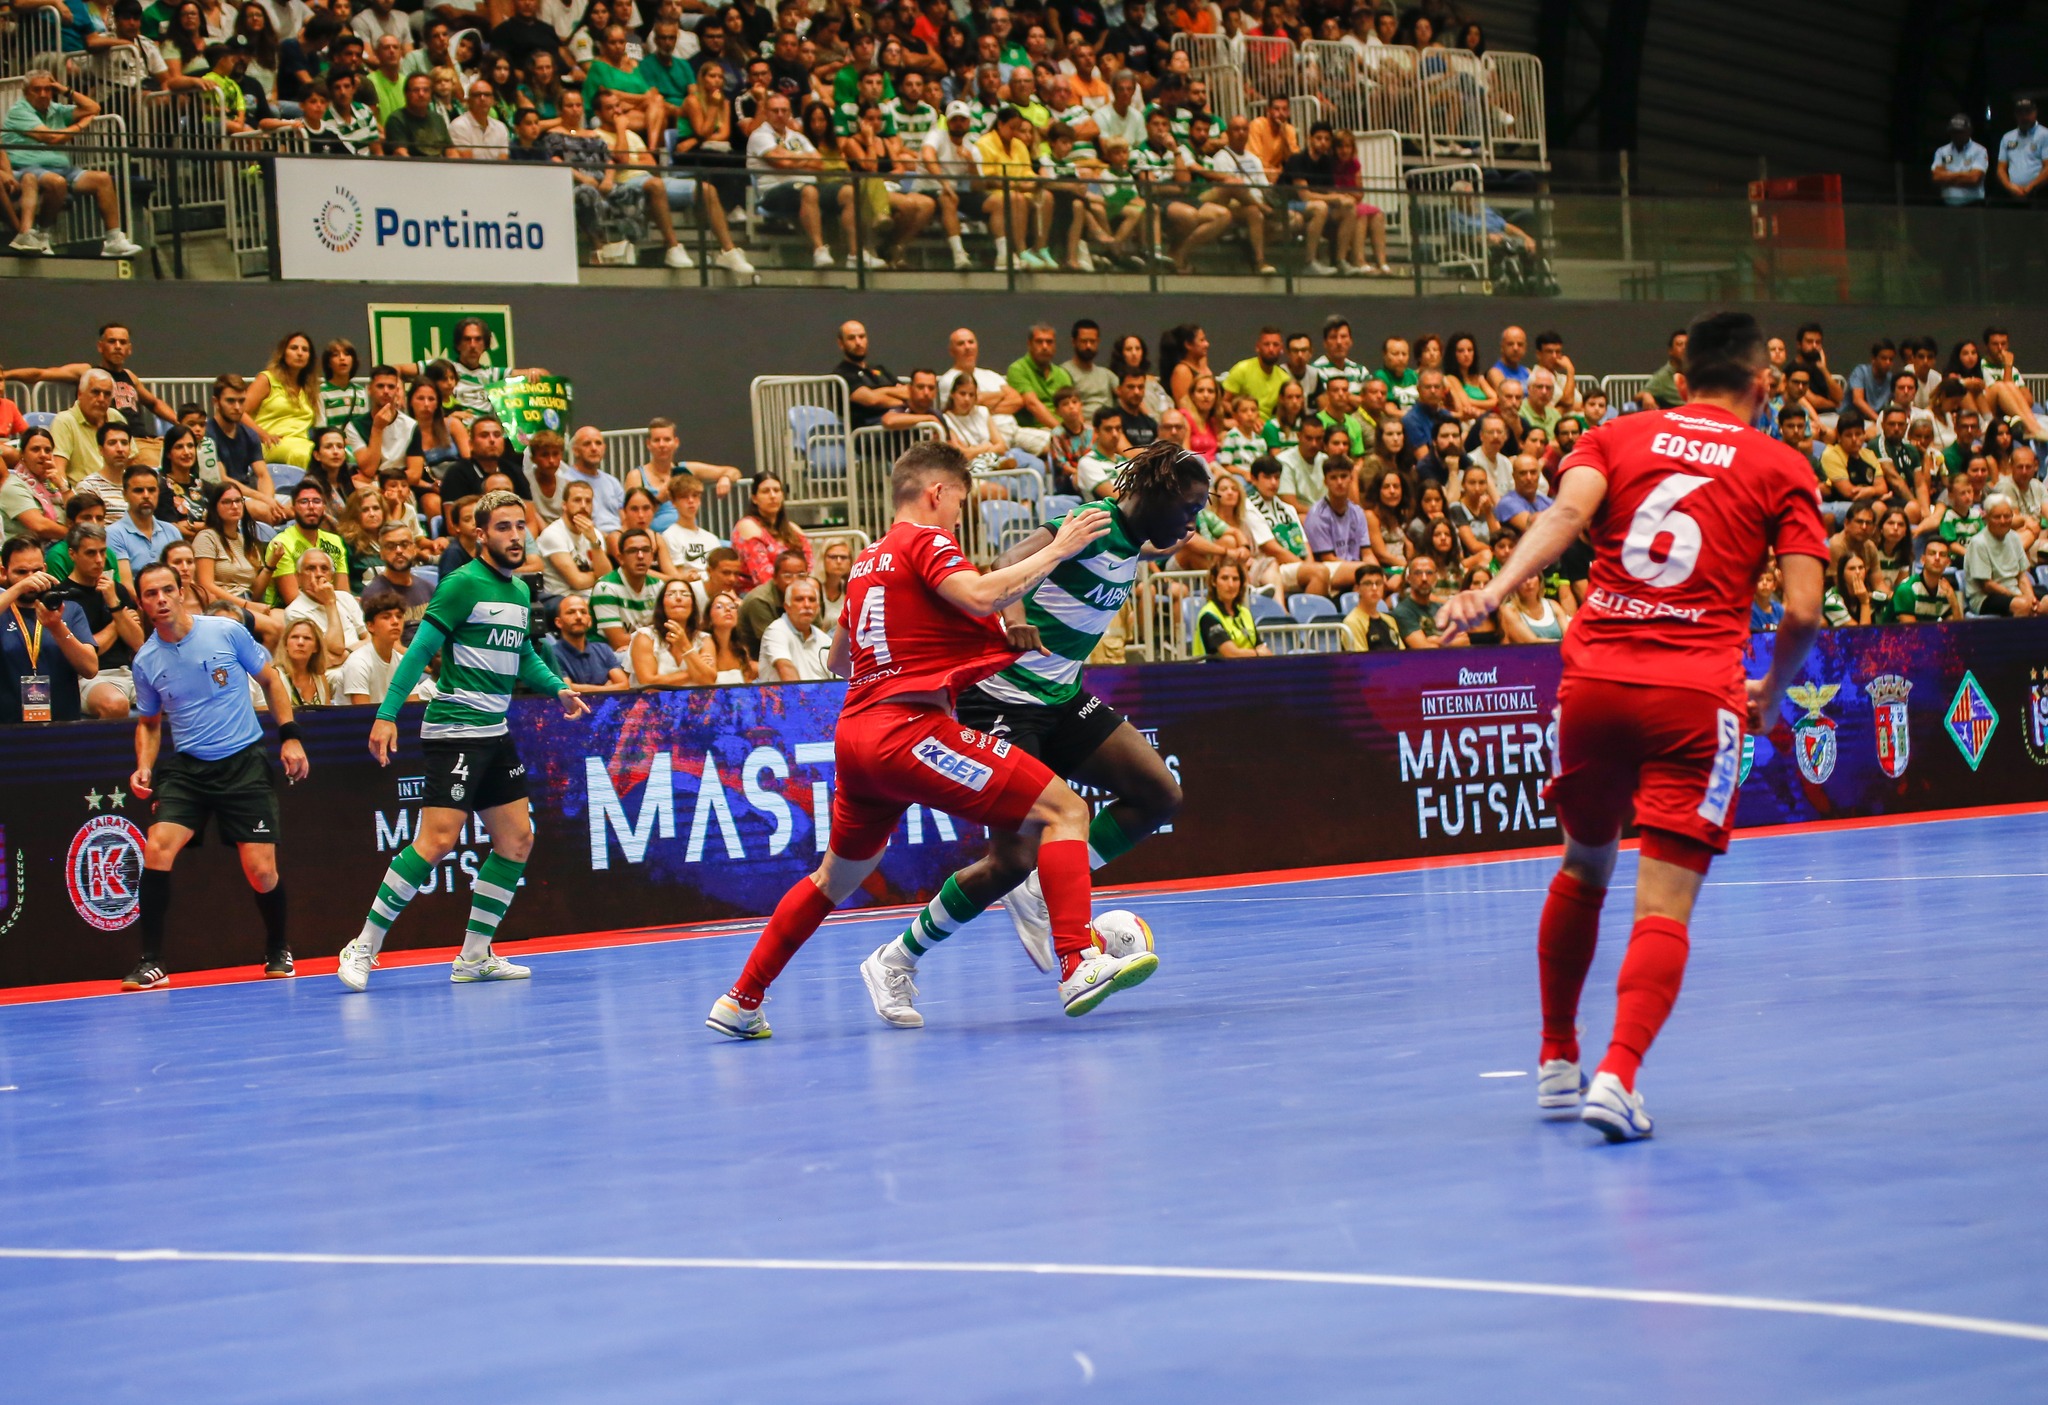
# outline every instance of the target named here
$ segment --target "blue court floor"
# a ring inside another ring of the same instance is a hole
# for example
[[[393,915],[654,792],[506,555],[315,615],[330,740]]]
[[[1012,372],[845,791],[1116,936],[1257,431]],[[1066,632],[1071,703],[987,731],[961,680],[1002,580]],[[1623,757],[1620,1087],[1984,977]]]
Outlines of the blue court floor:
[[[2003,1402],[2048,1399],[2048,944],[2041,939],[2048,815],[1750,839],[1717,866],[1695,927],[1691,978],[1642,1079],[1660,1136],[1625,1148],[1534,1115],[1534,927],[1549,861],[1126,898],[1156,925],[1164,964],[1153,982],[1071,1022],[996,914],[925,959],[921,1032],[878,1023],[854,966],[895,924],[831,926],[797,959],[769,1007],[777,1037],[751,1046],[716,1041],[700,1018],[743,961],[746,936],[538,956],[530,984],[451,988],[439,966],[383,972],[357,997],[329,977],[0,1009],[0,1400],[50,1402],[1161,1401]],[[1593,1049],[1606,1031],[1628,900],[1617,894],[1585,1012]]]

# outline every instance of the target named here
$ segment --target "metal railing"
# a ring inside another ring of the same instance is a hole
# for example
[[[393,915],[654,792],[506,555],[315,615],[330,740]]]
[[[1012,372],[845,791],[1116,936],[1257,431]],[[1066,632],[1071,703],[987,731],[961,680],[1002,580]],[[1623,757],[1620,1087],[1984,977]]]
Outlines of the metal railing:
[[[773,472],[784,481],[787,503],[793,513],[817,523],[833,525],[848,523],[850,467],[850,404],[845,381],[829,376],[760,376],[751,381],[750,396],[757,472]]]
[[[878,538],[886,532],[894,517],[890,472],[896,459],[915,442],[943,438],[939,424],[923,421],[910,427],[892,429],[877,425],[854,429],[849,437],[852,466],[849,483],[849,525],[872,538]]]
[[[55,74],[55,67],[44,68],[61,47],[62,32],[55,10],[44,8],[23,11],[10,9],[0,12],[0,78],[18,77],[38,68]]]

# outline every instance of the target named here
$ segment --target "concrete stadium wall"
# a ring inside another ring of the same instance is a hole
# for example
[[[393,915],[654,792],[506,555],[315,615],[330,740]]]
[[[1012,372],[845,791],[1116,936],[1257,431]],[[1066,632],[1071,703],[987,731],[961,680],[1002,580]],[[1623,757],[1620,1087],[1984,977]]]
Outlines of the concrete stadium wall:
[[[0,363],[36,366],[92,358],[95,327],[119,318],[132,324],[143,374],[192,375],[258,370],[280,335],[304,329],[318,342],[342,334],[364,345],[369,302],[511,304],[520,358],[574,378],[579,421],[617,429],[663,414],[679,420],[687,457],[749,465],[752,449],[746,390],[754,375],[827,372],[837,359],[832,330],[845,318],[859,318],[869,326],[874,358],[894,372],[946,365],[946,336],[956,326],[972,326],[981,338],[983,363],[1000,369],[1022,352],[1027,327],[1043,319],[1064,329],[1079,317],[1093,317],[1109,336],[1137,331],[1155,348],[1162,329],[1183,320],[1204,323],[1219,367],[1245,353],[1262,323],[1312,331],[1333,310],[1351,317],[1362,360],[1384,335],[1469,330],[1489,349],[1503,324],[1560,331],[1578,367],[1594,373],[1649,372],[1659,364],[1666,334],[1700,309],[1682,303],[1612,303],[1464,298],[1395,299],[1383,295],[1305,294],[1295,297],[1145,295],[729,290],[655,291],[597,288],[376,287],[358,284],[77,282],[7,280],[0,326]],[[1928,332],[1947,344],[1995,321],[2011,326],[2023,364],[2035,368],[2048,341],[2048,310],[1770,305],[1759,310],[1769,327],[1786,333],[1808,317],[1825,324],[1837,369],[1846,374],[1872,338]]]

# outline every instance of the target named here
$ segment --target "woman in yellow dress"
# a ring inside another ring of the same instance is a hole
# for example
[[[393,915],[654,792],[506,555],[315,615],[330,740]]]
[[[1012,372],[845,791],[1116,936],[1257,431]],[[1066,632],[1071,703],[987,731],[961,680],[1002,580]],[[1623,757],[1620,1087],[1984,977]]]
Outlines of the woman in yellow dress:
[[[312,447],[309,432],[319,412],[319,372],[315,365],[313,343],[306,333],[290,333],[280,342],[268,365],[248,386],[244,411],[261,439],[266,463],[287,464],[303,469],[309,465]]]

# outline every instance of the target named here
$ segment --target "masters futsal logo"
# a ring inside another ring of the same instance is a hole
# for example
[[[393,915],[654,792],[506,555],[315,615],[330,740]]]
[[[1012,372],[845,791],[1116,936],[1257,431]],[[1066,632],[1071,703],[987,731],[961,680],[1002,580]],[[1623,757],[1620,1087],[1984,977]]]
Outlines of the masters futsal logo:
[[[1906,771],[1910,756],[1910,736],[1907,697],[1911,690],[1911,682],[1898,675],[1880,675],[1865,685],[1865,692],[1872,702],[1877,751],[1881,768],[1888,777],[1898,778]]]
[[[356,196],[344,186],[338,185],[314,217],[315,233],[320,242],[332,252],[345,254],[359,243],[365,228],[363,209]]]
[[[1974,772],[1978,769],[2000,719],[1984,690],[1971,671],[1967,671],[1948,708],[1945,720],[1946,729]]]
[[[87,923],[103,931],[121,930],[134,922],[139,914],[139,880],[143,865],[143,836],[136,826],[120,815],[102,815],[91,820],[76,833],[66,856],[67,889],[76,910]]]
[[[1837,723],[1822,711],[1837,695],[1841,685],[1820,685],[1802,684],[1786,689],[1790,700],[1804,709],[1806,714],[1793,724],[1795,760],[1802,775],[1813,784],[1824,784],[1832,775],[1838,756]]]

